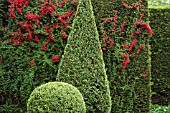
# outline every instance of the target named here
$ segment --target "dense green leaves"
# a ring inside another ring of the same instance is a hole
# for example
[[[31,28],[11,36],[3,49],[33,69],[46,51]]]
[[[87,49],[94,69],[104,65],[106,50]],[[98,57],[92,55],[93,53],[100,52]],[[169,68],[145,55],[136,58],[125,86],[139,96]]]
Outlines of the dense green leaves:
[[[73,22],[73,27],[71,32],[68,38],[68,40],[67,44],[65,48],[64,54],[60,63],[58,74],[56,78],[57,81],[60,81],[67,82],[75,86],[79,89],[83,96],[86,103],[87,111],[87,113],[109,113],[111,109],[110,92],[106,74],[105,67],[102,54],[101,46],[99,40],[98,34],[91,4],[91,0],[81,0],[78,7],[78,11],[76,16]]]
[[[86,113],[86,109],[82,94],[80,93],[78,89],[71,85],[66,83],[60,82],[50,82],[45,84],[44,84],[34,89],[34,90],[31,94],[27,104],[27,113]]]
[[[62,56],[67,40],[62,38],[62,33],[65,32],[67,36],[70,31],[71,27],[69,26],[63,29],[60,26],[63,25],[56,16],[56,14],[64,14],[72,9],[72,14],[71,18],[66,18],[66,20],[71,26],[73,17],[77,7],[76,6],[77,2],[73,3],[68,2],[62,7],[57,7],[53,14],[54,15],[47,14],[41,18],[39,27],[34,21],[32,24],[36,29],[35,31],[31,29],[31,33],[39,32],[38,36],[40,41],[39,43],[33,41],[29,41],[27,36],[24,40],[20,40],[20,45],[18,46],[13,43],[14,37],[15,32],[19,29],[21,30],[21,34],[14,38],[20,39],[22,34],[28,34],[28,32],[25,28],[20,25],[16,24],[16,22],[26,23],[27,11],[30,11],[34,15],[35,13],[40,16],[41,12],[40,7],[44,2],[44,0],[41,0],[41,2],[30,0],[29,5],[22,10],[23,15],[19,14],[17,9],[14,10],[15,15],[16,13],[17,18],[13,18],[8,21],[8,25],[6,25],[7,31],[3,33],[3,36],[0,35],[0,99],[0,112],[4,112],[21,113],[25,112],[26,108],[26,103],[28,99],[30,94],[35,87],[50,81],[55,81],[56,76],[58,69],[58,62],[54,62],[54,59],[52,59],[52,56],[57,56],[60,58]],[[55,42],[51,42],[47,45],[48,51],[41,51],[42,46],[46,41],[48,39],[48,35],[47,31],[43,26],[50,26],[52,30],[51,34],[56,41]],[[57,21],[59,25],[58,28],[53,28],[53,26]],[[33,60],[35,63],[32,67],[29,63]],[[52,0],[51,3],[56,4],[56,0]],[[4,43],[11,41],[13,42],[9,44]],[[59,0],[60,5],[63,0]],[[14,6],[9,5],[9,9]],[[12,36],[8,35],[12,33]],[[34,39],[35,35],[32,35]],[[9,14],[10,12],[6,13]]]
[[[103,27],[107,34],[109,38],[113,38],[112,39],[115,43],[111,49],[108,45],[105,51],[103,51],[103,54],[107,72],[108,79],[110,83],[110,89],[112,100],[112,113],[120,113],[131,112],[129,113],[138,112],[145,112],[149,111],[150,101],[150,84],[149,86],[150,80],[150,68],[149,63],[150,61],[148,51],[148,43],[149,39],[147,33],[143,33],[139,35],[137,35],[137,47],[141,46],[143,43],[145,46],[136,57],[133,58],[130,53],[130,61],[127,65],[126,69],[122,70],[122,63],[124,59],[120,56],[119,52],[125,53],[126,51],[127,50],[122,50],[122,44],[127,44],[132,42],[131,32],[135,31],[134,30],[134,22],[140,18],[139,13],[135,8],[128,8],[123,6],[122,4],[122,0],[92,0],[93,7],[97,25],[98,27],[100,41],[101,41],[104,46],[103,39],[106,38],[101,31],[101,23],[104,24]],[[110,23],[105,23],[103,22],[103,18],[110,18],[115,16],[114,10],[118,11],[117,12],[117,19],[115,31],[113,33],[110,29],[114,27],[114,22]],[[147,2],[146,0],[142,0],[142,9],[139,10],[144,13],[144,17],[141,22],[147,22],[148,20],[147,13]],[[134,6],[136,2],[140,1],[138,0],[123,0],[124,2],[128,4],[128,6]],[[119,35],[121,26],[127,19],[128,21],[122,32],[122,35]],[[145,74],[148,73],[148,75],[145,79],[141,76]],[[133,53],[138,50],[134,47],[131,52]]]
[[[152,63],[152,80],[154,83],[154,85],[152,87],[152,91],[156,93],[152,96],[152,102],[155,104],[167,105],[170,104],[170,82],[169,84],[170,78],[169,76],[170,70],[170,31],[169,33],[170,27],[170,7],[165,9],[166,8],[161,8],[153,7],[151,8],[150,9],[150,17],[149,15],[150,24],[154,32],[153,38],[152,39],[150,43],[151,44],[152,60],[151,65]]]

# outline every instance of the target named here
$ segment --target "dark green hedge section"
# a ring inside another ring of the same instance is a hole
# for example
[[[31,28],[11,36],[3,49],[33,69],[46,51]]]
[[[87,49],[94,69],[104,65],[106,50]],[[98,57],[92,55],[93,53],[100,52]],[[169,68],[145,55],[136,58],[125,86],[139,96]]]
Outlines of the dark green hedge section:
[[[21,34],[19,32],[17,38],[21,38],[21,35],[29,33],[22,26],[15,23],[25,23],[27,20],[27,16],[29,17],[27,13],[28,9],[31,13],[30,17],[31,16],[34,20],[34,14],[41,15],[41,11],[40,6],[44,5],[46,0],[24,0],[29,2],[27,7],[23,8],[22,12],[23,14],[21,15],[15,7],[14,12],[18,18],[10,18],[10,13],[13,13],[11,9],[7,14],[9,18],[8,23],[4,23],[5,25],[8,24],[8,25],[4,27],[9,29],[3,29],[4,33],[3,32],[2,36],[0,32],[0,113],[24,113],[26,110],[26,104],[29,97],[34,88],[50,81],[56,81],[56,75],[58,70],[58,66],[60,58],[63,54],[64,49],[67,42],[66,38],[70,31],[70,26],[74,17],[74,13],[77,8],[77,1],[68,1],[58,0],[58,5],[55,4],[57,0],[50,0],[50,2],[56,5],[56,9],[57,10],[52,10],[53,14],[52,15],[47,11],[48,14],[44,15],[39,22],[40,26],[37,26],[36,22],[31,22],[36,29],[30,31],[33,32],[38,32],[39,42],[28,41],[28,37],[25,37],[25,40],[19,40],[20,44],[19,46],[12,43],[8,45],[3,43],[13,40],[13,36],[8,35],[18,30]],[[52,35],[56,42],[52,42],[47,45],[48,51],[42,51],[41,49],[43,44],[47,42],[48,32],[52,32]],[[65,28],[61,28],[61,27],[65,21],[70,25]],[[62,24],[57,15],[62,16],[64,15],[65,17],[62,21]],[[14,7],[12,5],[12,0],[10,4],[8,1],[9,6],[9,10]],[[7,0],[3,0],[3,4],[7,4]],[[58,21],[58,29],[54,24]],[[15,0],[15,6],[17,6],[17,0]],[[68,12],[72,12],[72,16],[69,15]],[[31,63],[32,60],[35,63]],[[46,2],[47,5],[51,6]],[[1,0],[0,1],[0,6],[1,4]],[[21,9],[21,5],[19,8]],[[66,17],[69,16],[71,18]],[[23,0],[22,5],[23,7]],[[1,33],[1,27],[0,30]]]
[[[150,71],[150,53],[148,48],[149,38],[148,33],[143,33],[137,36],[137,40],[138,40],[137,44],[138,48],[143,43],[145,47],[141,50],[140,54],[133,58],[130,55],[130,63],[128,63],[126,69],[122,70],[121,63],[124,59],[121,58],[119,54],[122,50],[121,43],[131,42],[131,38],[129,34],[133,31],[133,24],[136,20],[140,18],[138,12],[135,8],[129,6],[138,6],[140,0],[96,0],[92,0],[92,3],[95,17],[98,28],[100,41],[103,42],[103,39],[107,36],[112,37],[111,41],[114,41],[114,45],[108,41],[110,46],[106,46],[105,41],[103,44],[104,59],[106,67],[108,79],[110,83],[110,89],[112,101],[112,113],[123,113],[127,112],[131,113],[136,112],[134,113],[148,112],[150,108]],[[144,16],[141,22],[148,22],[148,13],[147,2],[146,0],[142,0],[142,7],[139,11],[144,12]],[[119,35],[120,30],[121,26],[125,28],[122,32],[122,35]],[[107,30],[114,27],[116,25],[114,32]],[[106,21],[114,21],[112,24],[107,24]],[[128,6],[122,6],[123,2],[129,5]],[[132,52],[138,51],[135,47]],[[103,25],[102,32],[101,29],[101,25]],[[138,27],[140,31],[140,26],[138,26]],[[146,78],[145,75],[149,75]],[[126,24],[126,20],[128,21]],[[135,3],[138,2],[138,4]],[[113,18],[114,19],[108,19]]]
[[[170,63],[170,6],[164,8],[163,6],[161,7],[152,7],[149,9],[150,13],[149,18],[151,27],[152,27],[154,33],[153,38],[152,38],[150,43],[151,45],[152,58],[151,62],[152,68],[152,80],[154,83],[153,87],[152,85],[152,90],[154,93],[152,96],[152,102],[155,104],[166,105],[170,104]]]
[[[105,68],[102,51],[101,46],[99,41],[99,37],[96,25],[92,7],[91,2],[91,0],[82,0],[79,2],[77,14],[73,22],[72,30],[68,38],[68,41],[64,51],[64,55],[62,57],[56,79],[57,81],[66,82],[78,88],[78,89],[82,94],[83,95],[87,110],[87,113],[109,113],[111,109],[111,100],[110,96],[109,85],[107,79]]]
[[[29,100],[28,98],[27,109],[27,113],[86,113],[86,109],[84,100],[82,95],[77,88],[71,85],[71,84],[60,82],[51,82],[44,84],[34,89],[30,96]]]

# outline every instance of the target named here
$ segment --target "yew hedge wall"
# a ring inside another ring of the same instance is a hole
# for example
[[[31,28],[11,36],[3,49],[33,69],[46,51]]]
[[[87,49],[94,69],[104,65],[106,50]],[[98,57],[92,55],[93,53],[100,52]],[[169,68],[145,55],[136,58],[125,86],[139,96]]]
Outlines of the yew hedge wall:
[[[170,82],[169,84],[170,78],[170,37],[170,31],[169,33],[170,27],[170,6],[163,7],[165,6],[156,7],[150,6],[149,10],[150,12],[149,18],[151,27],[152,27],[154,33],[153,38],[150,43],[151,44],[151,48],[152,56],[151,55],[152,61],[151,63],[152,67],[152,80],[154,83],[153,87],[152,85],[152,90],[154,93],[152,97],[152,103],[157,104],[163,105],[167,105],[170,104]]]
[[[148,112],[150,108],[150,92],[151,86],[150,79],[150,56],[149,45],[148,45],[150,37],[149,37],[147,32],[149,32],[149,35],[152,36],[152,31],[148,24],[148,15],[147,0],[92,0],[92,3],[95,17],[98,28],[100,40],[102,43],[103,54],[106,67],[106,72],[108,77],[112,101],[112,113],[123,113],[128,112],[133,113]]]
[[[78,10],[75,19],[73,20],[73,24],[72,29],[69,35],[67,44],[64,51],[64,55],[62,57],[59,67],[58,73],[56,77],[56,81],[66,82],[73,85],[73,86],[77,87],[81,94],[83,95],[87,110],[86,109],[87,113],[109,113],[111,109],[111,102],[109,86],[106,73],[105,68],[101,46],[99,41],[99,37],[96,25],[92,7],[91,2],[91,0],[81,0],[78,6]]]
[[[22,113],[26,111],[26,104],[29,97],[34,88],[42,84],[46,83],[50,81],[55,81],[56,76],[58,69],[58,65],[66,44],[67,42],[67,38],[71,28],[72,21],[76,13],[77,7],[77,2],[75,1],[53,0],[49,1],[43,0],[8,0],[9,7],[9,11],[7,12],[9,20],[8,19],[8,24],[3,30],[3,36],[0,37],[0,112],[15,113]]]

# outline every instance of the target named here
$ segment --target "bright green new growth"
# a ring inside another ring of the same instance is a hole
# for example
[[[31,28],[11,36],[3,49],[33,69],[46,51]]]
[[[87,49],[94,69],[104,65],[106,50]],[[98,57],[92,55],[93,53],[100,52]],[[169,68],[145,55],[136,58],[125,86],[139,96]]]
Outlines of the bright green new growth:
[[[34,89],[34,90],[31,94],[27,104],[27,113],[86,113],[86,110],[85,103],[81,94],[78,89],[71,85],[67,83],[59,82],[50,82],[39,86],[39,87]]]
[[[111,108],[111,101],[109,87],[106,74],[101,47],[99,40],[99,36],[97,30],[95,21],[92,8],[91,1],[89,0],[80,0],[78,8],[77,14],[73,22],[73,27],[71,32],[68,38],[68,40],[67,44],[65,48],[64,54],[61,60],[59,69],[58,74],[56,80],[69,83],[77,87],[82,94],[86,103],[87,113],[106,113],[110,112]]]

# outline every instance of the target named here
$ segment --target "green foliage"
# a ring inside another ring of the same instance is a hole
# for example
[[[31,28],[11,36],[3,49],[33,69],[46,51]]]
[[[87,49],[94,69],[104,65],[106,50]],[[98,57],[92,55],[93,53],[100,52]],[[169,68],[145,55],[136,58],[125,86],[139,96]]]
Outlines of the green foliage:
[[[162,106],[155,104],[153,106],[152,104],[151,110],[152,108],[151,113],[170,113],[170,105],[166,106]]]
[[[51,82],[44,84],[34,89],[34,90],[31,94],[27,104],[27,113],[86,113],[86,109],[84,100],[82,95],[77,88],[69,84],[61,82]]]
[[[64,54],[60,63],[58,74],[56,78],[57,81],[60,81],[69,83],[75,86],[79,89],[83,96],[86,104],[87,112],[88,113],[109,113],[111,109],[111,103],[109,87],[106,74],[105,67],[102,54],[101,46],[98,38],[98,34],[91,4],[91,0],[81,0],[78,7],[78,11],[76,16],[73,22],[73,28],[71,31],[70,35],[69,35],[67,44],[65,48]]]
[[[109,38],[111,38],[114,43],[113,47],[106,46],[106,50],[103,51],[103,54],[105,63],[109,82],[110,82],[110,91],[112,99],[112,113],[123,113],[128,112],[132,113],[134,112],[138,113],[143,112],[148,112],[150,108],[150,64],[148,44],[149,41],[148,34],[146,33],[141,34],[137,36],[137,43],[136,47],[132,49],[132,52],[130,55],[130,61],[125,70],[120,69],[122,65],[121,62],[125,59],[121,57],[119,53],[121,52],[125,53],[127,49],[123,50],[122,49],[122,44],[127,44],[132,42],[132,38],[130,34],[132,31],[133,33],[134,22],[139,19],[139,14],[137,10],[132,8],[133,9],[129,9],[123,6],[122,5],[122,0],[92,0],[93,10],[94,8],[94,13],[96,21],[98,27],[99,35],[100,40],[104,48],[103,40],[106,36],[103,35],[101,31],[100,25],[102,24],[104,26],[103,28],[106,32]],[[114,26],[114,22],[106,24],[103,22],[103,18],[109,18],[114,17],[114,10],[117,10],[118,14],[117,19],[117,24],[116,28],[114,32],[108,31]],[[148,12],[147,5],[147,0],[143,0],[141,12],[144,12],[144,17],[141,22],[147,22],[148,20],[148,15],[147,17]],[[131,54],[136,52],[138,47],[142,45],[143,44],[145,45],[141,52],[135,57],[133,59]],[[128,20],[127,24],[124,29],[121,36],[120,34],[119,36],[120,31],[120,27],[124,21]],[[124,2],[128,4],[130,6],[134,5],[138,0],[124,0]],[[146,73],[148,73],[148,75],[145,79],[141,76]]]
[[[152,102],[155,104],[166,105],[170,104],[170,85],[169,83],[170,79],[169,75],[170,71],[170,33],[169,31],[170,27],[170,14],[169,16],[170,11],[168,7],[168,9],[156,8],[150,8],[150,24],[153,30],[154,34],[152,39],[150,43],[151,44],[152,60],[151,64],[152,66],[152,80],[154,83],[154,85],[152,87],[152,91],[156,93],[152,97]]]
[[[158,6],[162,5],[163,6],[170,5],[170,1],[168,0],[148,0],[148,4],[152,6]]]
[[[3,31],[5,26],[6,26],[8,18],[7,14],[8,10],[8,5],[9,5],[7,1],[8,0],[1,0],[0,3],[0,37],[4,36],[3,35]]]
[[[37,12],[37,14],[41,14],[40,9],[36,9],[44,2],[35,2],[31,0],[28,5],[23,11],[23,15],[21,15],[15,10],[14,10],[17,16],[17,18],[10,19],[7,26],[8,28],[7,32],[5,32],[3,37],[0,37],[0,99],[0,112],[17,113],[21,113],[25,112],[26,108],[26,103],[28,99],[30,94],[36,86],[46,83],[50,81],[56,81],[56,76],[58,69],[58,62],[53,62],[52,56],[56,55],[60,57],[62,56],[67,40],[62,38],[62,31],[65,31],[67,35],[69,34],[71,27],[69,26],[63,29],[61,28],[53,29],[53,34],[52,32],[53,37],[57,42],[51,42],[47,45],[48,51],[42,51],[41,49],[42,45],[46,40],[48,36],[44,27],[46,25],[52,26],[57,20],[57,19],[53,17],[51,22],[47,22],[51,17],[50,13],[44,16],[40,23],[41,28],[37,26],[35,22],[32,26],[36,27],[36,31],[30,31],[33,32],[38,32],[40,41],[39,43],[29,41],[27,36],[24,41],[22,40],[19,46],[13,44],[3,44],[6,42],[12,41],[14,36],[8,37],[9,32],[15,32],[19,28],[21,28],[22,33],[18,38],[23,34],[27,32],[20,27],[22,26],[16,25],[16,22],[25,22],[26,20],[27,11],[29,10],[33,13]],[[77,7],[73,4],[67,3],[61,8],[57,8],[53,14],[64,14],[70,10],[75,13]],[[31,67],[30,63],[31,59],[35,61],[35,65]],[[62,0],[59,0],[60,4]],[[70,21],[70,25],[73,23]],[[59,26],[61,24],[59,21]]]

